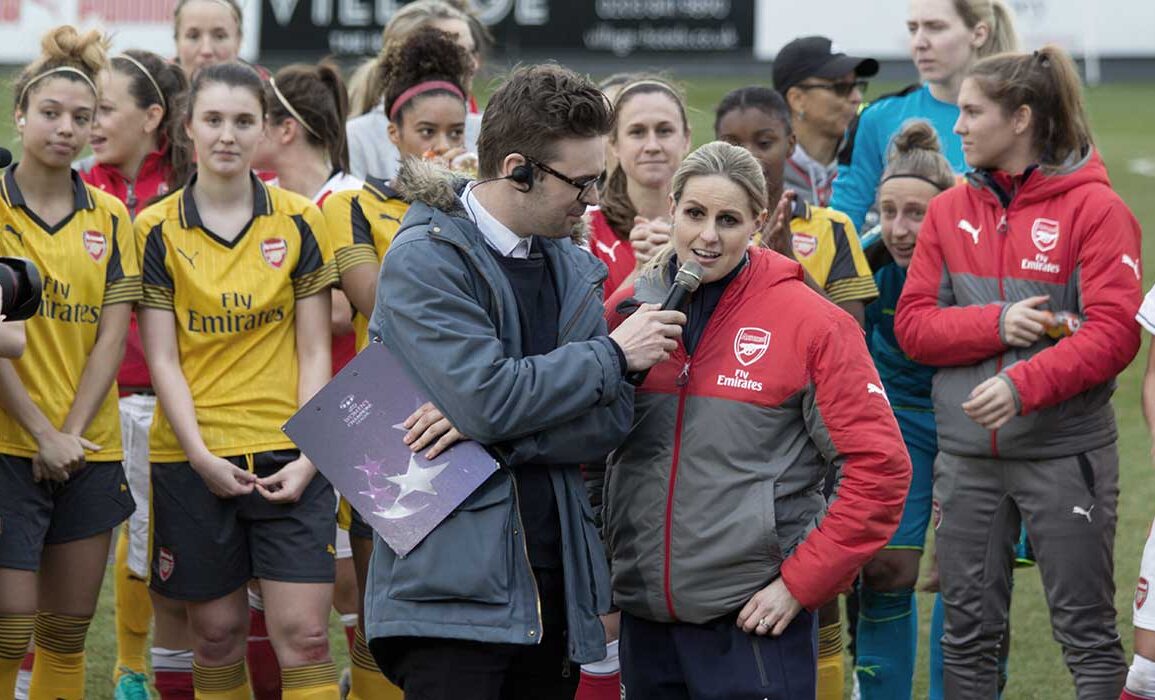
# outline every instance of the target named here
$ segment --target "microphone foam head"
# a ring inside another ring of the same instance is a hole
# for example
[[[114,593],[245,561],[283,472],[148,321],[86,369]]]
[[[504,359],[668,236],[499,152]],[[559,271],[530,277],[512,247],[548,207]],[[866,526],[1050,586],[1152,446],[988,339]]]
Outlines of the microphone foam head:
[[[682,287],[690,292],[694,292],[699,287],[704,270],[700,264],[691,260],[682,264],[678,271],[674,280],[674,284]]]

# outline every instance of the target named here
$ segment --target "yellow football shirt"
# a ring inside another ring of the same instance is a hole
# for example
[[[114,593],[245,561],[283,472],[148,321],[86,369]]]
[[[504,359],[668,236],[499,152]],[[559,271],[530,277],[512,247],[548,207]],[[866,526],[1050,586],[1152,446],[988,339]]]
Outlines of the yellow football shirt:
[[[338,269],[342,272],[363,264],[372,264],[378,271],[384,256],[400,226],[401,221],[409,206],[399,195],[382,180],[369,177],[361,189],[335,192],[324,201],[323,210],[331,237]],[[353,321],[356,337],[356,345],[358,352],[368,345],[368,318],[356,312]]]
[[[792,248],[796,259],[833,302],[861,301],[865,303],[877,297],[878,291],[853,223],[844,213],[829,208],[812,206],[799,198],[795,200],[790,225]]]
[[[305,197],[265,184],[253,176],[254,208],[252,220],[233,241],[226,241],[205,228],[191,193],[196,180],[139,214],[135,231],[143,269],[143,306],[174,313],[180,364],[194,401],[198,425],[206,447],[218,456],[233,456],[294,447],[280,427],[298,408],[298,366],[295,320],[295,300],[327,291],[337,280],[327,229],[320,211]],[[157,408],[150,434],[150,452],[152,461],[183,461],[187,459],[161,406]]]
[[[114,197],[84,184],[77,173],[71,174],[75,210],[56,226],[48,227],[28,206],[15,181],[15,164],[0,179],[0,255],[29,258],[38,267],[44,287],[39,313],[26,322],[26,350],[21,359],[11,361],[31,398],[53,425],[59,429],[69,412],[95,341],[103,307],[113,304],[133,304],[141,297],[141,280],[137,252],[132,239],[132,223],[125,205]],[[90,462],[117,461],[123,458],[116,384],[114,380],[84,436],[103,448],[87,457]],[[35,440],[15,419],[0,411],[0,453],[31,458],[39,451]]]

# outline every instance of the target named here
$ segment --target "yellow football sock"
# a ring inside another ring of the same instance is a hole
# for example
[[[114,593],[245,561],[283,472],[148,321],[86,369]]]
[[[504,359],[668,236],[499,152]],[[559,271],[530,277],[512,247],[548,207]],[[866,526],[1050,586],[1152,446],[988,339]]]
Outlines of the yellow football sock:
[[[816,700],[841,700],[844,696],[844,673],[843,644],[841,622],[818,628],[817,688]]]
[[[78,617],[45,612],[38,612],[35,621],[35,660],[30,681],[29,700],[83,700],[85,691],[85,639],[92,617]]]
[[[282,700],[339,700],[340,694],[337,671],[333,661],[300,667],[282,668],[281,674],[282,686]]]
[[[0,698],[14,697],[16,683],[21,663],[26,653],[33,633],[35,618],[35,614],[0,615]]]
[[[362,630],[358,628],[350,656],[351,664],[351,684],[348,700],[403,700],[403,692],[386,679],[378,667],[369,650]]]
[[[128,567],[128,535],[126,526],[118,538],[114,571],[116,639],[117,643],[117,658],[114,674],[118,679],[124,669],[143,674],[147,672],[146,657],[149,651],[148,634],[152,617],[152,608],[147,582],[136,576]]]
[[[244,658],[232,664],[219,667],[204,667],[193,661],[193,674],[194,694],[195,700],[251,700],[252,694]]]

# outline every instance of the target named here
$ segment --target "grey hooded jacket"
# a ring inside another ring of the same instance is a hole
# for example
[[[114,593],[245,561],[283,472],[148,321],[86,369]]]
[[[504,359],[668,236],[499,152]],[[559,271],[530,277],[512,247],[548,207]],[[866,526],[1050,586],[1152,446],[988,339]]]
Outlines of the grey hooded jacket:
[[[521,529],[515,482],[508,467],[526,463],[572,466],[548,467],[561,521],[569,655],[578,664],[604,658],[604,633],[598,616],[610,606],[608,565],[577,464],[602,459],[623,440],[632,420],[633,391],[623,378],[616,351],[607,335],[600,296],[606,267],[569,240],[537,239],[558,285],[560,307],[558,349],[543,356],[522,357],[517,303],[512,289],[479,230],[465,214],[451,179],[427,166],[406,163],[393,185],[412,204],[383,262],[370,332],[398,356],[410,375],[461,433],[486,445],[503,466],[405,558],[398,558],[382,541],[375,546],[366,591],[366,631],[369,638],[408,636],[468,639],[483,642],[533,644],[541,640],[540,604]]]

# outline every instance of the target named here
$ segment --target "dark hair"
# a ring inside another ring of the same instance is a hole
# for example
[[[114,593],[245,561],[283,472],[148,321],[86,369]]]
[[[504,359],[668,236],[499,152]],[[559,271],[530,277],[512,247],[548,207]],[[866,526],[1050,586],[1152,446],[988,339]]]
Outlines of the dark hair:
[[[557,141],[569,138],[590,138],[607,135],[611,126],[611,109],[604,95],[590,80],[552,62],[538,65],[518,67],[492,96],[484,113],[478,145],[479,178],[498,177],[502,161],[512,153],[521,153],[542,162],[554,160],[557,156]]]
[[[71,69],[79,72],[84,78],[69,70],[52,73],[50,77],[60,77],[79,82],[87,78],[87,84],[93,88],[95,101],[95,83],[97,76],[107,65],[108,37],[96,30],[91,30],[82,35],[71,25],[62,25],[45,32],[41,40],[41,55],[21,72],[13,86],[14,103],[16,110],[26,111],[33,84],[47,77],[46,73],[60,69]]]
[[[756,109],[773,118],[780,119],[786,128],[787,136],[792,132],[791,115],[789,107],[781,95],[775,90],[760,86],[749,86],[733,90],[725,95],[718,105],[715,111],[714,132],[717,137],[722,119],[732,111],[748,109]]]
[[[301,122],[302,132],[309,143],[326,148],[333,165],[343,171],[349,171],[349,158],[345,130],[348,113],[348,96],[338,67],[326,60],[317,65],[295,64],[280,69],[272,79],[266,93],[269,121],[279,125],[290,117]]]
[[[223,84],[229,87],[247,89],[259,102],[262,119],[268,115],[268,101],[262,80],[258,72],[249,65],[235,61],[210,65],[198,70],[192,80],[187,96],[187,103],[184,115],[185,122],[191,120],[197,98],[201,90],[212,84]]]
[[[175,132],[183,130],[179,114],[188,83],[184,73],[178,66],[149,51],[132,49],[110,58],[110,67],[129,79],[129,93],[137,107],[143,110],[155,104],[160,105],[164,111],[156,133],[162,137],[161,146],[167,146],[170,169],[169,188],[177,186],[185,180],[192,169],[193,163],[191,152],[186,146],[186,142]]]
[[[986,97],[1000,106],[1005,115],[1009,115],[1022,106],[1030,107],[1032,123],[1032,146],[1042,166],[1050,168],[1061,166],[1073,156],[1077,157],[1090,148],[1093,143],[1083,99],[1081,84],[1076,67],[1066,52],[1054,45],[1047,45],[1032,54],[1000,54],[980,60],[969,73]]]
[[[432,90],[422,95],[449,95],[463,101],[466,90],[464,86],[465,77],[470,68],[470,58],[449,33],[427,26],[415,31],[402,43],[391,48],[382,64],[380,76],[383,88],[385,115],[392,115],[397,100],[405,91],[421,83],[436,80],[451,83],[459,90],[459,95],[445,89]],[[396,123],[400,124],[403,117],[412,105],[412,101],[402,104],[396,116]]]
[[[237,25],[238,34],[243,35],[243,13],[240,4],[235,0],[209,0],[226,7],[230,9]],[[178,0],[174,6],[173,17],[174,37],[180,24],[180,16],[181,12],[186,5],[193,0]]]
[[[616,142],[620,116],[624,105],[635,97],[645,94],[665,94],[677,105],[682,121],[683,132],[688,132],[690,128],[684,96],[674,85],[659,77],[642,74],[633,74],[625,76],[629,79],[621,83],[622,87],[613,100],[613,112],[610,136],[611,141]],[[627,238],[633,226],[637,211],[628,194],[628,184],[625,172],[619,163],[609,175],[600,194],[600,209],[611,229],[623,239]]]

